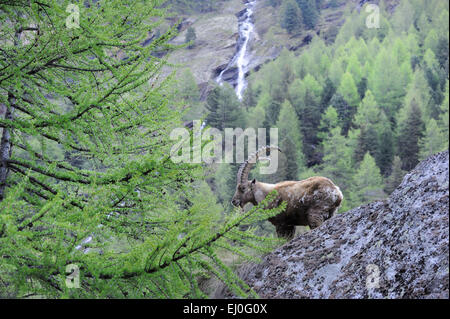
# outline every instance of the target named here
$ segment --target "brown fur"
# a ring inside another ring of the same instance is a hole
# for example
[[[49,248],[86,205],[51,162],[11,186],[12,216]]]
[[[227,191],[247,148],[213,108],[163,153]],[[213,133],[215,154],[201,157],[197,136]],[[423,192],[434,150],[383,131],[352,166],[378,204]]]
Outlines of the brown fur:
[[[287,202],[287,208],[280,214],[269,219],[270,222],[276,227],[277,235],[280,237],[292,238],[294,234],[296,225],[308,226],[313,229],[319,226],[326,220],[332,217],[337,211],[342,201],[343,197],[341,191],[332,181],[324,177],[316,176],[300,181],[285,181],[275,184],[268,184],[255,181],[249,181],[244,185],[238,184],[232,202],[236,207],[238,205],[242,207],[246,204],[250,202],[256,205],[262,201],[273,189],[277,190],[278,195],[270,207],[276,207],[283,201]]]

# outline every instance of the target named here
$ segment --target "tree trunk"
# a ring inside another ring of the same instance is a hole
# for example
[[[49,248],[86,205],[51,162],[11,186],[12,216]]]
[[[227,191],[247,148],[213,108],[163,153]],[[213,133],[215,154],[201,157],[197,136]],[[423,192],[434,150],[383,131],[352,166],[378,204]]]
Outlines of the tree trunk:
[[[2,201],[4,197],[4,193],[6,188],[6,181],[9,173],[8,164],[8,160],[10,159],[12,150],[11,137],[12,129],[4,127],[3,132],[0,144],[0,201]],[[11,121],[13,120],[14,106],[16,101],[14,97],[10,94],[8,94],[8,98],[9,106],[7,106],[4,118]]]

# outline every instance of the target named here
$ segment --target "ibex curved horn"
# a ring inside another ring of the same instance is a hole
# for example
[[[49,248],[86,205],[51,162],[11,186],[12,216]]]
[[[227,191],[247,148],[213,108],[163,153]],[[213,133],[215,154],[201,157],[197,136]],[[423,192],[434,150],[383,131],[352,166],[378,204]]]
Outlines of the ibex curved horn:
[[[241,165],[239,168],[237,175],[237,182],[241,184],[245,184],[248,180],[248,176],[250,171],[253,166],[260,158],[261,155],[266,155],[267,150],[271,150],[274,149],[280,151],[278,152],[283,152],[276,146],[263,146],[254,153],[255,154],[250,155],[248,159],[243,163]]]

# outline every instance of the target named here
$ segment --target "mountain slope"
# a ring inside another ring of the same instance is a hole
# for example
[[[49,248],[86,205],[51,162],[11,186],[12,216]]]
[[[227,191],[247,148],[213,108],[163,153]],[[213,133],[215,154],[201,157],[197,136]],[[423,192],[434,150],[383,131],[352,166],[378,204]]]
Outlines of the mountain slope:
[[[197,36],[195,46],[190,49],[186,48],[178,50],[169,56],[169,62],[190,69],[202,90],[202,97],[208,88],[208,82],[214,80],[230,61],[236,52],[236,47],[239,35],[238,30],[238,18],[244,8],[245,0],[227,0],[219,3],[220,9],[205,13],[180,14],[172,23],[181,19],[180,32],[178,36],[170,42],[174,44],[184,44],[188,27],[194,28]],[[341,1],[334,7],[330,7],[326,1],[322,7],[317,26],[312,30],[303,29],[295,34],[289,35],[286,30],[282,29],[279,22],[279,7],[272,7],[267,0],[257,0],[254,14],[255,34],[250,43],[250,62],[249,67],[250,71],[258,70],[261,65],[277,58],[284,48],[294,51],[306,48],[314,36],[320,36],[328,42],[333,41],[339,28],[345,21],[344,12],[349,9],[353,10],[358,7],[359,0],[353,0],[345,2]]]
[[[449,174],[448,169],[449,153],[446,151],[430,157],[405,176],[401,184],[386,201],[380,201],[359,207],[330,219],[319,228],[301,235],[265,257],[262,263],[245,265],[239,271],[241,277],[263,298],[449,298]],[[222,290],[217,290],[216,297],[229,296]]]

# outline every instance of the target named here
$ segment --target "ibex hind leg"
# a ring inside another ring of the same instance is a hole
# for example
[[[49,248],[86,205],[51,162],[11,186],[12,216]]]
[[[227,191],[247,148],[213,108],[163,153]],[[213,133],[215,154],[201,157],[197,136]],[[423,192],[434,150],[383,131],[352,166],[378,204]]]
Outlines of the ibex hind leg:
[[[281,238],[285,238],[289,240],[293,238],[295,233],[295,226],[293,225],[276,225],[276,230],[277,236]]]

